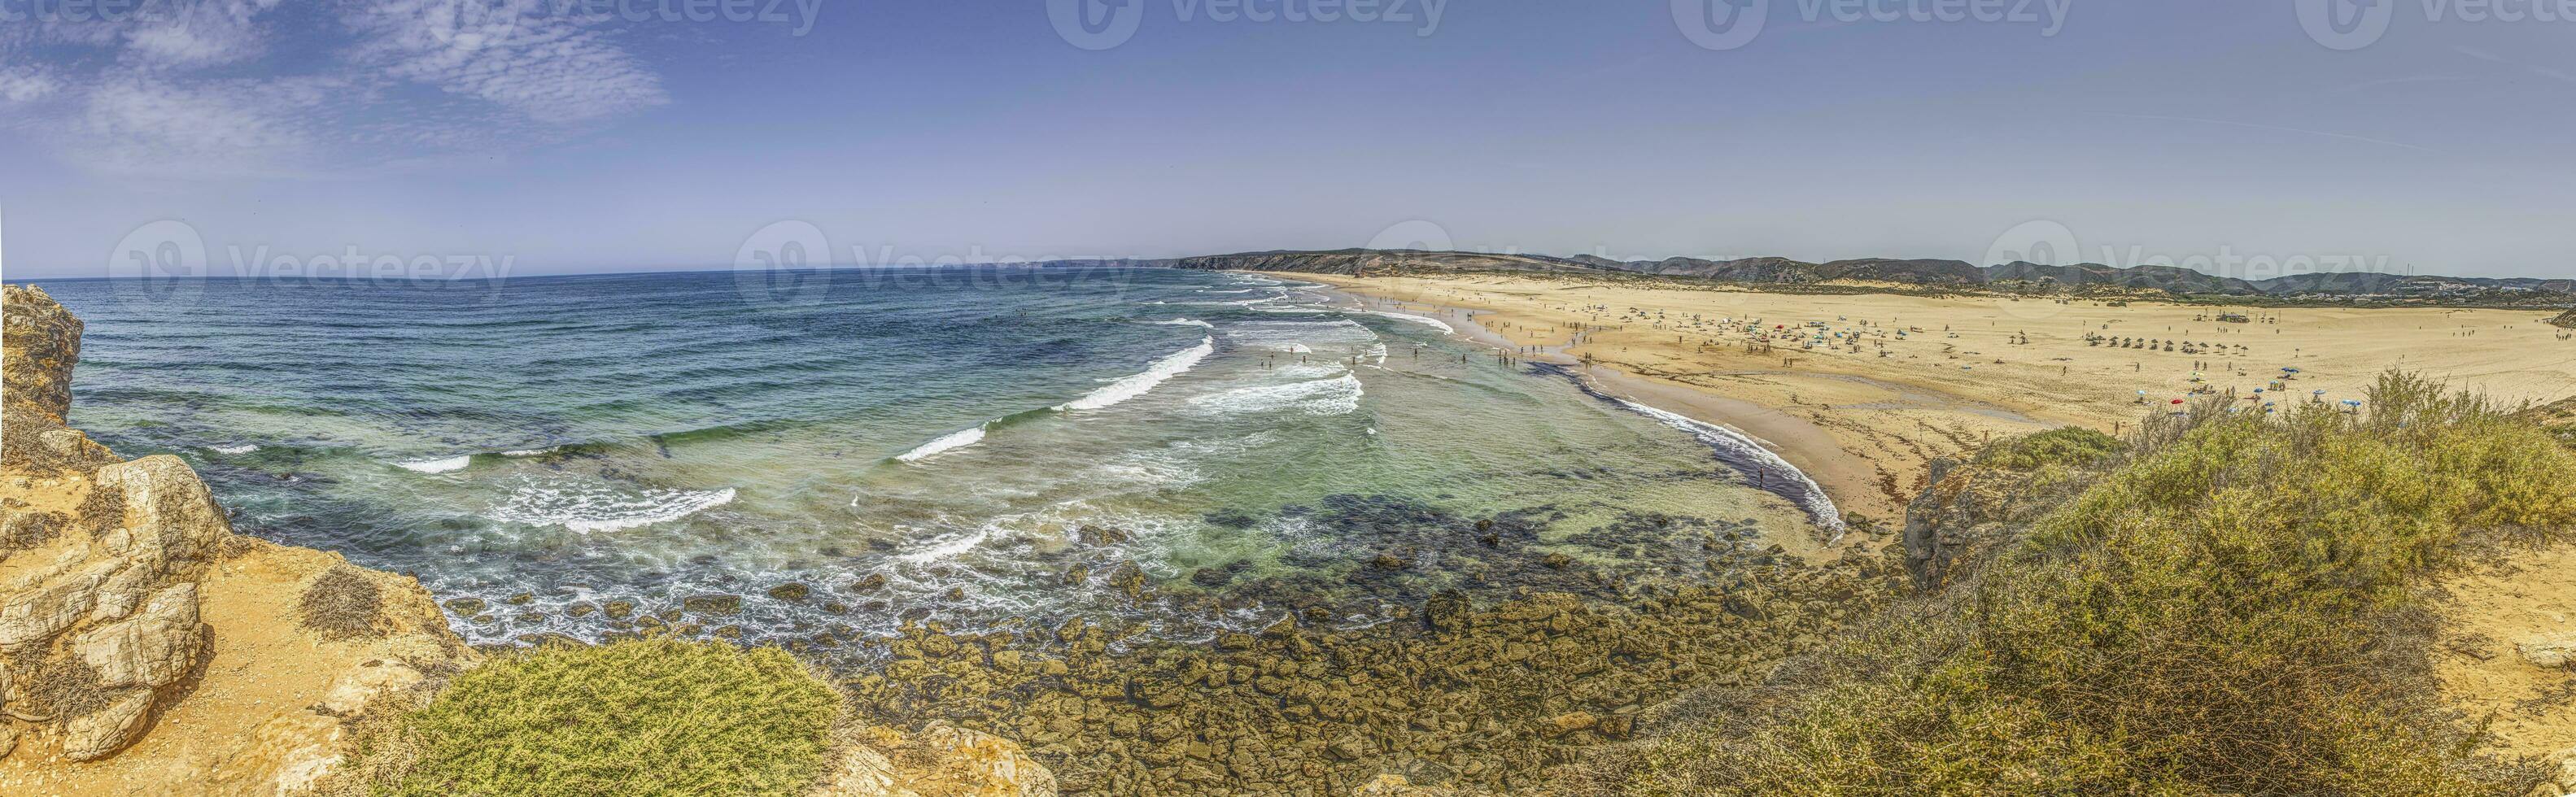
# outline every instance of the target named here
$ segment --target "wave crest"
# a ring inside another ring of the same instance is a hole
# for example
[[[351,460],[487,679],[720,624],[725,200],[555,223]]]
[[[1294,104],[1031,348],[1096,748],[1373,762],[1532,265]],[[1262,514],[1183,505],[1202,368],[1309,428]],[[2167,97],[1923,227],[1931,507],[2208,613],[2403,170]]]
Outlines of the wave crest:
[[[1213,337],[1207,337],[1197,345],[1155,361],[1143,372],[1124,377],[1074,400],[1054,407],[1060,411],[1101,409],[1140,396],[1167,380],[1189,370],[1213,351]]]

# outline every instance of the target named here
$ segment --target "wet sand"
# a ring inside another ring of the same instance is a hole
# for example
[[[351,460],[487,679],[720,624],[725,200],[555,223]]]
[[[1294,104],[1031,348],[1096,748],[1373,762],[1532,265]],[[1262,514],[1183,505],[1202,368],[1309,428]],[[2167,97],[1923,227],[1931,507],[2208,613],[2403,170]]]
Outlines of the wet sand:
[[[2508,402],[2556,400],[2576,393],[2576,340],[2561,340],[2539,311],[2442,309],[2242,308],[2135,301],[2124,305],[2025,297],[1773,293],[1682,281],[1490,274],[1363,278],[1299,273],[1268,276],[1330,285],[1371,309],[1436,317],[1470,337],[1534,360],[1581,364],[1604,390],[1753,436],[1821,483],[1846,514],[1889,523],[1926,483],[1931,460],[1966,455],[1990,439],[2073,424],[2116,433],[2196,388],[2243,397],[2250,412],[2264,403],[2355,400],[2380,372],[2402,366]],[[2245,324],[2218,320],[2229,311],[2249,316]]]

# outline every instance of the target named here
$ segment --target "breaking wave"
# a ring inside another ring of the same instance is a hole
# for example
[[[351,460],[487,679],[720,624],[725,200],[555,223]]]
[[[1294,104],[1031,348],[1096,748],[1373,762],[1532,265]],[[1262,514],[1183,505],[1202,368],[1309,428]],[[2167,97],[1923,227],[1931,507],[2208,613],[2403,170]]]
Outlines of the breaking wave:
[[[468,454],[444,458],[395,462],[400,467],[420,473],[445,473],[463,469],[470,464],[472,455]]]
[[[1344,373],[1338,377],[1285,384],[1241,388],[1191,398],[1191,403],[1199,407],[1228,414],[1285,411],[1296,411],[1312,415],[1343,415],[1356,411],[1365,392],[1361,383],[1354,375]]]
[[[1077,399],[1055,407],[1058,411],[1088,410],[1104,408],[1144,394],[1163,382],[1189,370],[1215,350],[1211,336],[1195,346],[1154,361],[1145,371],[1119,379]]]
[[[914,462],[938,454],[973,445],[984,439],[990,421],[936,438],[895,457],[900,462]]]
[[[529,483],[514,489],[510,496],[487,513],[492,519],[536,525],[557,525],[582,534],[624,529],[674,520],[731,502],[737,493],[733,487],[699,491],[663,488],[646,488],[639,491],[623,490],[604,483]]]

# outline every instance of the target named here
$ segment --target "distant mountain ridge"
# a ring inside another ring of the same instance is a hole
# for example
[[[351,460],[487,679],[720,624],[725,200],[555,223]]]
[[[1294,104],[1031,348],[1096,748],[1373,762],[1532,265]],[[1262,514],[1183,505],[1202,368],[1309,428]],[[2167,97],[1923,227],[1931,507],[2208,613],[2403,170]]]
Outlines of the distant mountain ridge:
[[[1852,281],[1963,288],[2030,283],[2160,290],[2176,294],[2289,297],[2300,296],[2439,296],[2492,290],[2499,291],[2576,294],[2576,279],[2454,277],[2356,272],[2307,273],[2251,281],[2172,266],[2117,267],[2099,264],[2049,265],[2021,261],[1982,267],[1961,260],[1866,258],[1814,263],[1779,257],[1756,257],[1724,260],[1678,257],[1655,260],[1620,261],[1589,255],[1565,256],[1447,251],[1348,249],[1322,251],[1269,251],[1177,258],[1152,264],[1191,269],[1272,271],[1354,275],[1417,272],[1510,271],[1618,273],[1693,278],[1752,284],[1807,284]]]

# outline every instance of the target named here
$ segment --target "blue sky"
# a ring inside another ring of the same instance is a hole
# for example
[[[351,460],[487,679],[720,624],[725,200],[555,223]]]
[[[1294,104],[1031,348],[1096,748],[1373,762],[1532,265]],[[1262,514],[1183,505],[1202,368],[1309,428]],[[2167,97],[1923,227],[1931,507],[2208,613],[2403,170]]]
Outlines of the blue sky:
[[[129,0],[142,10],[84,22],[61,11],[114,0],[0,0],[0,220],[9,279],[111,274],[119,254],[183,227],[216,273],[344,254],[502,263],[514,274],[731,267],[746,245],[780,222],[810,224],[835,263],[1184,254],[1401,243],[1627,258],[1778,255],[1814,260],[1877,255],[1984,259],[2036,221],[2097,263],[2301,259],[2402,273],[2567,276],[2576,190],[2565,153],[2576,110],[2576,32],[2557,0],[2378,0],[2387,27],[2311,35],[2298,12],[2349,1],[1769,0],[1758,34],[1716,50],[1693,39],[1673,4],[1468,0],[1403,0],[1404,20],[1224,20],[1224,0],[1142,0],[1093,14],[1136,24],[1116,43],[1058,31],[1047,0],[692,4],[684,0],[405,0],[375,3]],[[1319,0],[1253,0],[1251,9],[1312,11]]]

